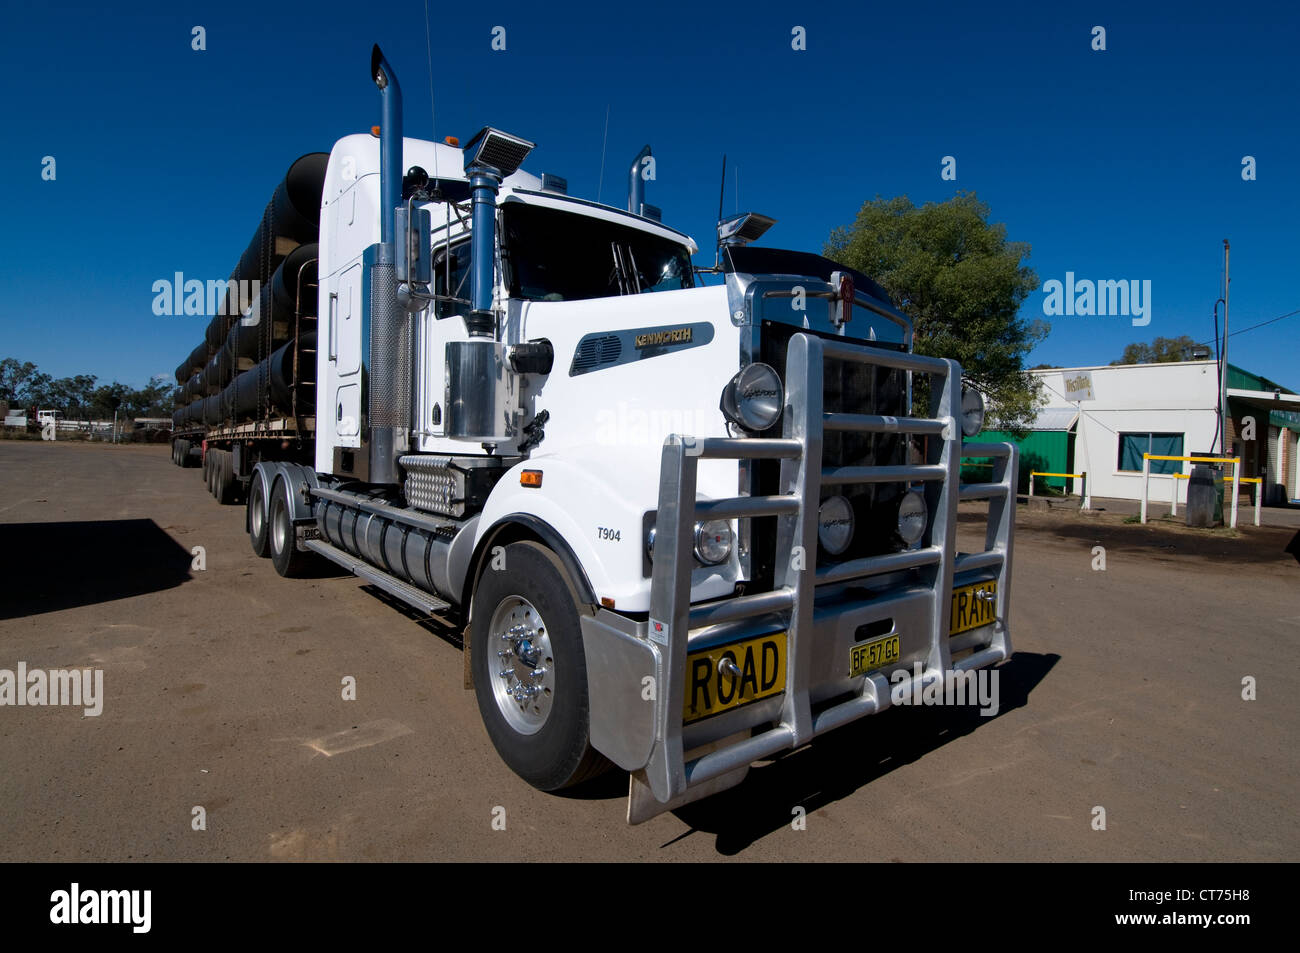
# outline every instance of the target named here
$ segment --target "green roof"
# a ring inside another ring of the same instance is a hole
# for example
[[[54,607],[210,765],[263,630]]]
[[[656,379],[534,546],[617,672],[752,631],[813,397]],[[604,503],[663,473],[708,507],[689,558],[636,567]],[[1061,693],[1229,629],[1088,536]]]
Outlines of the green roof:
[[[1248,372],[1234,365],[1229,364],[1227,387],[1246,390],[1269,391],[1277,390],[1287,394],[1296,393],[1268,379]]]

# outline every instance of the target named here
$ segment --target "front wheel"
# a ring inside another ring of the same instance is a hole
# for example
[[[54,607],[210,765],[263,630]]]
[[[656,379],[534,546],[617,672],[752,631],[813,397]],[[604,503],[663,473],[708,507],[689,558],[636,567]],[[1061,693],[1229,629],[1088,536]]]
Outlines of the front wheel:
[[[483,572],[474,595],[472,608],[471,657],[477,701],[487,732],[503,761],[524,780],[543,791],[553,791],[582,782],[608,768],[610,763],[590,746],[589,709],[585,661],[576,599],[558,557],[534,541],[510,544]]]

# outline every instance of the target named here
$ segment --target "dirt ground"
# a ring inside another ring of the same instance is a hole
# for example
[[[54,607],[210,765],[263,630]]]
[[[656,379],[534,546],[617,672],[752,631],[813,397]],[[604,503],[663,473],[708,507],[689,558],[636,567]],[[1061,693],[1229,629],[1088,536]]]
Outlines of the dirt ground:
[[[754,768],[743,786],[634,828],[624,824],[626,775],[612,774],[567,796],[544,795],[520,781],[497,759],[463,679],[457,638],[395,605],[359,580],[327,570],[311,580],[284,580],[249,550],[241,507],[221,507],[203,489],[198,471],[171,466],[168,448],[5,441],[0,450],[0,669],[94,667],[105,672],[102,715],[67,707],[0,707],[0,860],[744,860],[1294,861],[1300,858],[1295,740],[1300,720],[1300,563],[1283,551],[1294,530],[1246,527],[1237,534],[1126,524],[1121,517],[1019,509],[1011,598],[1015,657],[1000,668],[1000,709],[992,718],[968,708],[896,708],[833,732],[806,748]],[[979,512],[963,507],[962,534],[977,530]],[[344,677],[356,678],[356,701],[341,699]],[[204,547],[205,569],[192,568],[195,546]],[[1243,680],[1254,680],[1255,700],[1243,699]]]

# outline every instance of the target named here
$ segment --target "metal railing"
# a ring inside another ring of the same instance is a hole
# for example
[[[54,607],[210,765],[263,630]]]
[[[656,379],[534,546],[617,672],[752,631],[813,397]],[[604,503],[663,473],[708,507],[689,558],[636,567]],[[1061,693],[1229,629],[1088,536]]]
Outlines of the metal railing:
[[[669,437],[663,448],[649,617],[649,636],[659,647],[663,689],[655,714],[655,742],[644,775],[655,797],[662,802],[781,750],[800,746],[822,732],[890,706],[890,685],[881,672],[867,675],[859,695],[814,713],[811,702],[816,588],[903,570],[933,570],[926,678],[954,669],[975,669],[1007,658],[1011,651],[1007,622],[1018,451],[1010,444],[962,444],[960,429],[960,370],[956,362],[846,343],[800,333],[791,337],[787,351],[784,432],[781,439]],[[683,746],[683,700],[690,632],[703,626],[772,614],[786,616],[787,661],[785,693],[776,725],[745,740],[685,762]],[[917,548],[823,565],[818,562],[818,512],[823,487],[885,482],[922,483],[931,519]],[[751,518],[759,516],[777,517],[777,559],[772,590],[691,607],[693,526],[702,518]],[[929,374],[932,381],[931,416],[926,419],[824,411],[822,371],[827,360],[861,363]],[[983,569],[997,569],[996,631],[989,645],[954,664],[948,643],[954,573]],[[823,433],[828,431],[930,435],[925,464],[823,468]],[[779,495],[697,501],[698,462],[711,459],[768,459],[780,461]],[[991,501],[984,551],[960,555],[956,549],[957,503],[978,498]],[[962,457],[994,457],[993,480],[962,486],[960,471]]]
[[[1028,495],[1031,499],[1034,495],[1034,478],[1038,476],[1052,478],[1076,479],[1082,481],[1081,492],[1081,509],[1086,510],[1090,509],[1090,499],[1087,492],[1087,473],[1061,473],[1030,470],[1029,476],[1029,486]],[[1068,496],[1070,488],[1067,483],[1065,489]]]
[[[1147,521],[1147,514],[1150,478],[1150,460],[1214,463],[1233,463],[1233,471],[1230,527],[1235,529],[1237,525],[1239,486],[1243,481],[1240,475],[1240,457],[1225,457],[1158,455],[1143,453],[1143,484],[1140,508],[1140,522],[1144,525]],[[1177,485],[1176,477],[1182,474],[1169,474],[1175,477],[1171,482],[1171,496],[1176,509]]]
[[[1254,525],[1257,527],[1261,525],[1261,516],[1260,511],[1262,491],[1262,477],[1240,477],[1239,482],[1243,484],[1257,484],[1253,495],[1254,511]],[[1177,480],[1189,480],[1191,475],[1180,473],[1171,474],[1174,481],[1171,496],[1171,506],[1170,515],[1176,517],[1178,496],[1177,487]]]

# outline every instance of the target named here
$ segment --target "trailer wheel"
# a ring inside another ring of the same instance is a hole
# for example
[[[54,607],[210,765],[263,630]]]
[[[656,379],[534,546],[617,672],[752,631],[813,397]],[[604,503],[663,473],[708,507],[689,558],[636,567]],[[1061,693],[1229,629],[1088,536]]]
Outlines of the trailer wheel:
[[[210,495],[215,495],[213,479],[215,456],[213,450],[208,450],[203,455],[203,477]]]
[[[221,505],[227,505],[233,503],[235,499],[236,480],[234,476],[233,455],[230,451],[223,450],[218,452],[215,465],[216,477],[214,494]]]
[[[264,558],[270,556],[268,520],[268,513],[262,479],[255,472],[250,483],[247,505],[247,522],[252,549],[255,555]]]
[[[272,493],[268,523],[269,545],[271,557],[276,570],[282,577],[291,578],[301,574],[307,562],[307,554],[299,552],[296,547],[296,535],[286,495],[287,489],[282,482],[278,482]]]
[[[545,792],[567,787],[597,775],[610,766],[607,760],[590,746],[589,709],[585,662],[576,597],[558,558],[542,545],[527,540],[504,547],[504,569],[485,568],[473,595],[471,653],[477,702],[488,734],[503,761],[524,780]]]
[[[208,470],[209,492],[214,498],[219,500],[219,495],[218,484],[220,473],[220,451],[215,449],[209,449],[207,456],[209,464]]]

